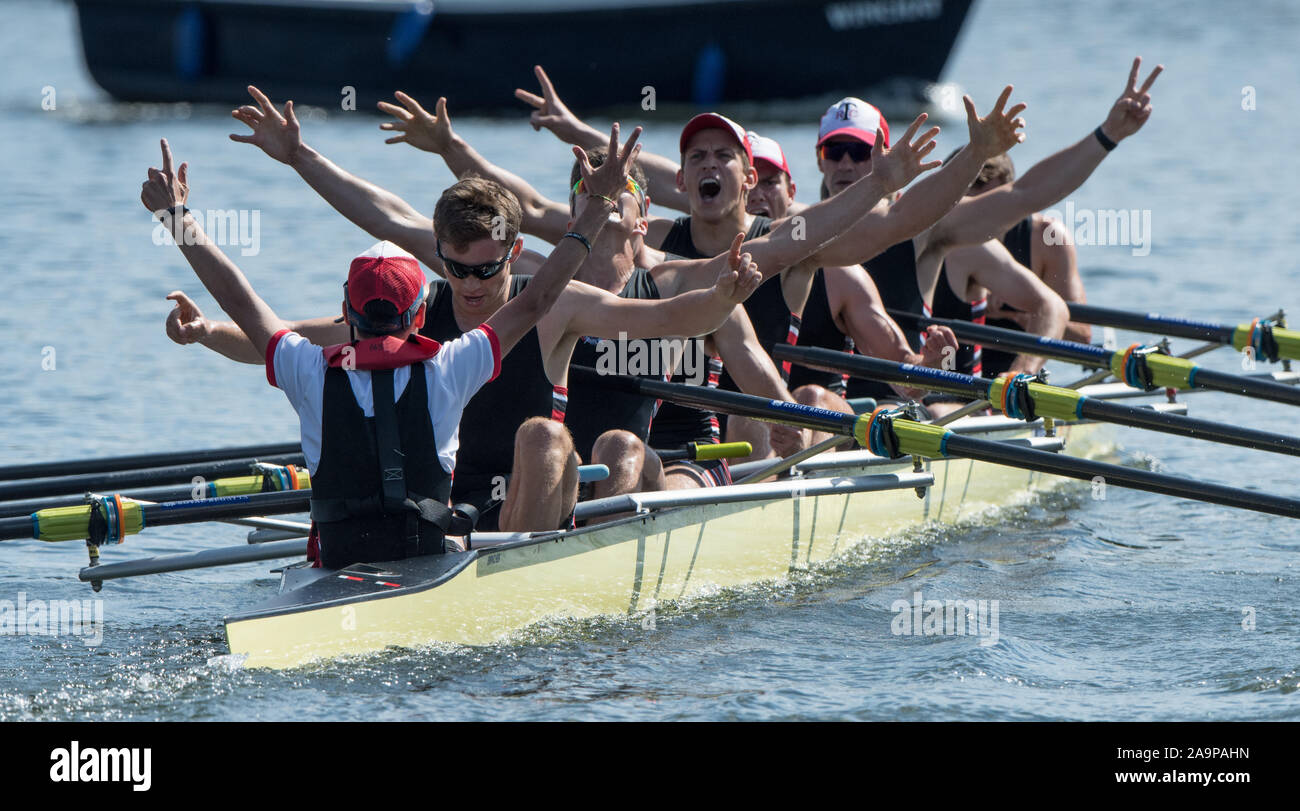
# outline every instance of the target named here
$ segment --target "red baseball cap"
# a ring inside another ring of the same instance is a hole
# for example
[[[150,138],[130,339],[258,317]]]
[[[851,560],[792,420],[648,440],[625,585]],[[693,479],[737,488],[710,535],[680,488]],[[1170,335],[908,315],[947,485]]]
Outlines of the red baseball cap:
[[[756,163],[762,161],[785,173],[788,178],[792,175],[782,149],[777,141],[759,135],[755,132],[750,131],[745,134],[752,157],[752,161]]]
[[[817,145],[819,147],[830,138],[839,135],[849,135],[874,147],[877,127],[881,130],[884,136],[884,147],[889,147],[889,129],[886,119],[877,108],[860,99],[853,97],[847,97],[830,106],[821,119]]]
[[[359,328],[369,332],[380,333],[393,331],[410,325],[416,313],[426,297],[426,282],[424,274],[416,258],[389,242],[383,241],[376,244],[351,261],[346,287],[349,309]],[[396,320],[388,322],[374,322],[363,316],[366,305],[375,301],[389,302],[400,315]]]
[[[689,120],[682,131],[679,143],[679,152],[684,154],[688,142],[693,135],[703,130],[710,129],[721,129],[732,135],[744,150],[752,166],[754,156],[746,137],[744,129],[735,122],[719,114],[710,112],[698,115]]]

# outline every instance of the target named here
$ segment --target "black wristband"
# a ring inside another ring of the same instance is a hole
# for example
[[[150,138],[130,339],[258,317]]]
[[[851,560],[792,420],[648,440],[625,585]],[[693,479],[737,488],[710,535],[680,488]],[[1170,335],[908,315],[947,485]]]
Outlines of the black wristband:
[[[1103,131],[1101,126],[1099,125],[1094,132],[1095,137],[1104,150],[1108,152],[1114,150],[1118,143],[1107,137]]]
[[[588,239],[579,233],[573,231],[569,231],[564,234],[562,238],[572,238],[580,242],[586,249],[589,255],[591,252],[591,245]]]
[[[190,211],[187,207],[182,204],[179,204],[166,210],[169,214],[173,223],[178,222]]]

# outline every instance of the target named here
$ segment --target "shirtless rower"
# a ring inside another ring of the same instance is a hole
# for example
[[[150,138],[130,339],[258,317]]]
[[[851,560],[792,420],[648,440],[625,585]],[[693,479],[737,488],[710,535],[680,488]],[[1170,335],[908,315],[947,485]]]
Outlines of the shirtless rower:
[[[313,481],[312,513],[321,564],[329,568],[442,552],[453,517],[447,505],[456,461],[458,427],[463,410],[479,388],[499,374],[503,358],[556,306],[588,245],[609,221],[634,153],[638,129],[620,150],[616,124],[611,132],[610,160],[597,171],[583,163],[583,181],[591,191],[565,240],[542,265],[528,289],[454,340],[443,344],[417,335],[427,315],[423,273],[413,258],[382,249],[353,261],[344,287],[343,316],[353,333],[350,340],[322,349],[288,327],[255,292],[241,271],[206,235],[188,208],[188,164],[174,172],[167,142],[162,140],[162,170],[150,168],[141,193],[142,203],[168,226],[175,242],[207,290],[233,319],[243,342],[265,361],[269,383],[283,390],[300,418],[303,450]],[[458,246],[465,255],[501,247],[476,245]],[[183,333],[202,333],[194,322],[179,325]],[[456,273],[457,260],[448,260],[448,272]]]

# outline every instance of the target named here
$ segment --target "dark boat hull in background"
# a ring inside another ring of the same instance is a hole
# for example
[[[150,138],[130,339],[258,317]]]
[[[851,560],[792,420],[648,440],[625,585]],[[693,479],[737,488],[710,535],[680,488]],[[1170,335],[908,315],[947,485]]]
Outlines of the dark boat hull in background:
[[[866,92],[867,88],[912,86],[919,90],[938,80],[973,0],[491,0],[443,0],[439,2],[356,2],[317,0],[76,0],[86,61],[94,80],[119,101],[246,103],[246,85],[257,84],[273,98],[331,107],[342,104],[351,88],[358,109],[369,109],[399,88],[428,103],[444,94],[454,110],[512,109],[514,87],[533,87],[532,65],[543,64],[570,106],[585,109],[641,104],[653,87],[656,106],[802,98]]]

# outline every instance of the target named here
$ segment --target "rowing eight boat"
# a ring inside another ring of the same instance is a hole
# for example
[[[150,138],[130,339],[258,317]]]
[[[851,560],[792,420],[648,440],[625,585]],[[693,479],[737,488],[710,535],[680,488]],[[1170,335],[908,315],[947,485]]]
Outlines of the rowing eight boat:
[[[251,667],[288,668],[321,658],[440,643],[479,645],[503,641],[521,629],[550,618],[580,618],[645,612],[666,601],[681,601],[722,588],[775,579],[927,523],[972,519],[996,507],[1018,505],[1061,480],[994,464],[955,459],[936,460],[915,471],[911,460],[891,460],[858,451],[819,456],[795,468],[796,477],[772,483],[624,496],[616,508],[639,510],[635,515],[604,524],[564,532],[474,534],[466,551],[332,571],[297,564],[282,570],[281,592],[270,600],[224,619],[229,647]],[[959,420],[951,428],[964,434],[1006,440],[1085,457],[1101,457],[1112,449],[1105,426],[1087,423],[1058,426],[1057,437],[1044,436],[1044,429],[999,416]]]

